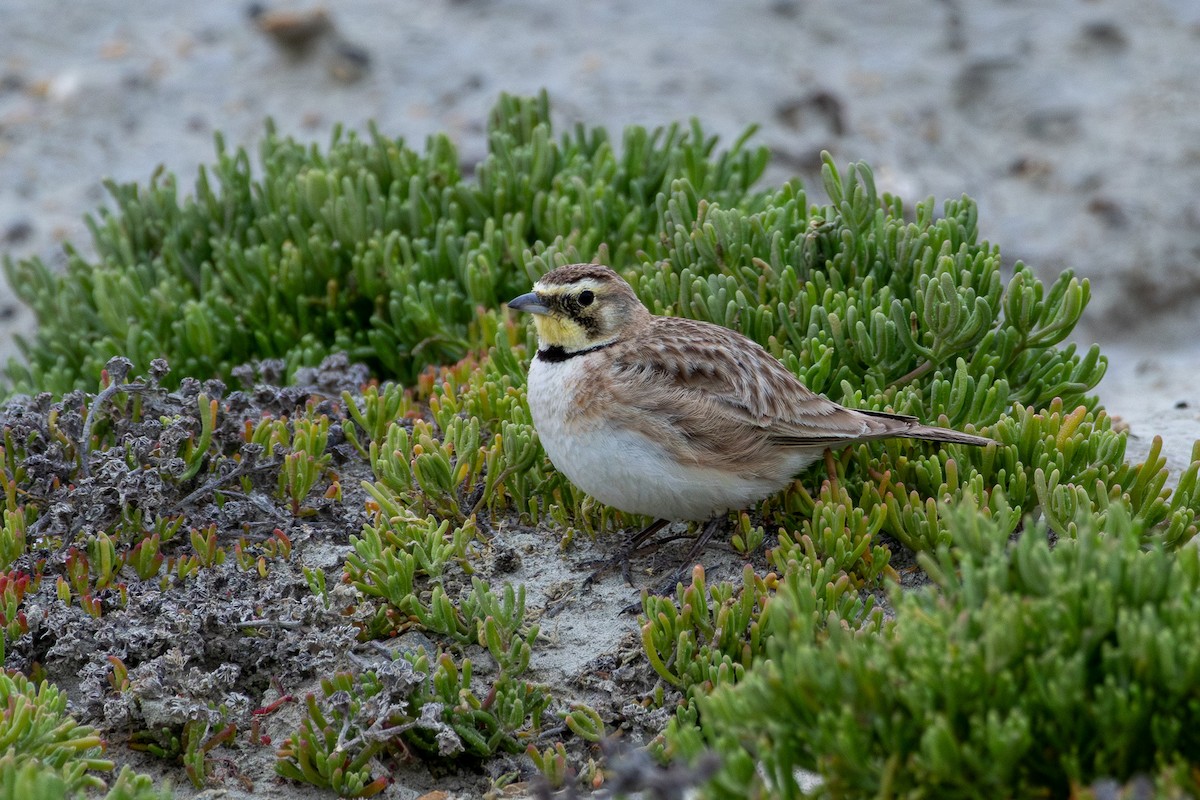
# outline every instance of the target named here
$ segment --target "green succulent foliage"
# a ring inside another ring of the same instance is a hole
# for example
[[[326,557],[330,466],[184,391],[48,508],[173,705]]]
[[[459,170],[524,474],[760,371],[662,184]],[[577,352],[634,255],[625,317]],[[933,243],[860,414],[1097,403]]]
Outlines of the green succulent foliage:
[[[98,796],[107,790],[106,800],[147,800],[170,797],[169,788],[155,789],[148,777],[123,769],[110,790],[98,773],[110,773],[115,765],[102,757],[103,743],[93,728],[77,724],[66,712],[67,696],[50,683],[35,684],[19,673],[0,673],[0,708],[4,709],[0,722],[0,744],[5,749],[0,757],[0,796],[36,800],[69,797]]]
[[[67,781],[60,770],[44,762],[36,760],[23,760],[10,750],[0,758],[0,797],[28,800],[61,800],[71,798],[101,797],[105,800],[170,800],[174,796],[169,785],[157,789],[148,775],[135,773],[128,767],[123,768],[109,791],[102,793],[96,789],[90,793],[82,788],[69,790]]]
[[[111,355],[125,355],[142,371],[154,357],[167,357],[178,376],[227,376],[234,366],[258,358],[285,358],[290,369],[342,350],[385,374],[410,381],[426,365],[454,362],[466,355],[477,308],[492,308],[526,289],[530,277],[558,254],[585,261],[603,249],[621,265],[659,240],[656,199],[678,179],[731,208],[744,200],[767,164],[766,148],[745,149],[741,142],[717,156],[714,139],[696,125],[648,131],[632,127],[617,146],[603,129],[578,129],[556,140],[551,133],[547,97],[527,99],[502,96],[488,125],[489,155],[465,178],[455,148],[444,134],[429,139],[422,154],[372,128],[365,137],[337,130],[325,151],[278,135],[270,124],[260,149],[261,179],[255,176],[245,151],[229,152],[218,134],[216,165],[201,170],[192,194],[181,199],[175,177],[156,173],[147,186],[108,183],[112,206],[87,219],[97,256],[90,260],[69,244],[67,269],[61,276],[36,259],[3,263],[9,282],[37,314],[38,332],[21,346],[29,365],[10,363],[7,376],[18,391],[85,389]]]
[[[756,664],[767,655],[772,634],[771,615],[767,612],[779,588],[800,582],[814,588],[813,622],[820,624],[829,614],[878,631],[881,619],[871,596],[857,593],[851,580],[832,559],[823,562],[803,555],[786,563],[782,579],[773,572],[759,577],[748,563],[744,568],[740,587],[726,581],[707,586],[703,568],[696,565],[690,586],[679,585],[674,597],[643,596],[642,637],[643,653],[662,682],[683,695],[682,718],[695,722],[691,699],[711,693],[717,687],[739,684]]]
[[[117,777],[108,793],[104,795],[104,800],[170,800],[175,796],[168,781],[160,787],[155,786],[150,776],[133,772],[129,767],[123,767]]]
[[[936,586],[913,592],[893,591],[895,614],[876,634],[856,612],[844,619],[820,614],[820,581],[793,580],[769,607],[768,655],[737,686],[721,688],[698,701],[701,727],[675,722],[667,735],[676,756],[695,755],[707,744],[716,747],[725,759],[723,771],[706,789],[710,797],[801,797],[797,769],[817,772],[824,781],[817,794],[833,797],[1074,797],[1100,780],[1126,781],[1162,770],[1159,781],[1196,793],[1199,775],[1180,766],[1200,762],[1200,556],[1193,547],[1172,552],[1157,541],[1147,546],[1142,525],[1115,506],[1103,520],[1084,515],[1075,521],[1075,536],[1050,544],[1045,523],[1032,524],[1012,543],[1005,527],[968,506],[950,515],[953,540],[921,558]]]
[[[457,660],[445,651],[429,655],[422,650],[406,655],[417,671],[429,676],[428,684],[414,697],[414,705],[423,708],[430,705],[443,709],[442,716],[461,744],[448,753],[443,742],[423,730],[415,730],[411,742],[426,752],[454,755],[461,753],[475,757],[485,757],[500,752],[517,753],[540,728],[542,714],[553,700],[547,687],[520,680],[529,663],[531,637],[515,650],[524,652],[523,661],[512,665],[513,650],[500,650],[488,645],[494,656],[498,651],[506,661],[493,683],[479,695],[477,681],[473,681],[473,663],[468,657]]]
[[[852,165],[844,178],[826,154],[823,170],[824,188],[832,202],[825,206],[809,205],[801,187],[789,182],[761,200],[758,208],[728,208],[681,182],[657,200],[666,252],[646,260],[637,279],[640,297],[655,311],[702,319],[739,329],[781,356],[812,390],[869,407],[889,405],[896,411],[980,427],[993,423],[1015,403],[1040,407],[1059,396],[1067,406],[1095,404],[1086,395],[1104,373],[1104,362],[1095,346],[1082,355],[1073,347],[1057,348],[1076,324],[1089,299],[1089,285],[1066,272],[1047,290],[1021,262],[1007,283],[1001,278],[999,248],[978,240],[977,207],[969,198],[947,202],[940,217],[931,199],[915,205],[912,222],[900,199],[876,193],[872,172],[863,164]],[[917,381],[940,370],[936,381]]]
[[[898,440],[856,448],[846,460],[847,490],[861,512],[879,520],[876,530],[890,534],[912,550],[927,550],[950,541],[950,527],[941,515],[942,505],[955,506],[970,498],[1010,533],[1016,531],[1024,515],[1035,511],[1047,519],[1055,531],[1069,532],[1079,514],[1094,514],[1103,519],[1111,506],[1120,505],[1129,511],[1148,534],[1163,535],[1172,546],[1187,542],[1196,535],[1200,496],[1196,481],[1200,463],[1200,449],[1194,447],[1191,461],[1173,489],[1167,487],[1168,476],[1159,438],[1155,440],[1145,462],[1134,465],[1125,460],[1125,434],[1114,431],[1106,412],[1081,405],[1068,412],[1056,398],[1041,410],[1016,406],[987,431],[998,443],[982,448],[943,446],[936,449],[915,447],[913,443]],[[800,501],[794,507],[807,514],[816,508]],[[886,511],[881,519],[874,516],[880,508]]]
[[[388,712],[393,710],[377,701],[384,687],[373,672],[359,678],[346,672],[322,680],[323,703],[314,693],[307,694],[305,711],[300,728],[286,741],[278,753],[277,772],[284,777],[331,789],[343,797],[368,797],[380,792],[389,784],[386,776],[372,777],[372,760],[386,747],[381,731],[400,733],[417,720],[390,720]]]

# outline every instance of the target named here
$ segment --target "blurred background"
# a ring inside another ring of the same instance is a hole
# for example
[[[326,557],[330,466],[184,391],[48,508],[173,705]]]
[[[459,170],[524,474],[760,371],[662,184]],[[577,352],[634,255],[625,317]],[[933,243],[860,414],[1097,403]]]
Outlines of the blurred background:
[[[1101,343],[1112,362],[1100,395],[1143,442],[1162,432],[1178,462],[1200,433],[1200,4],[1192,0],[756,0],[558,3],[547,0],[366,0],[322,6],[310,2],[216,3],[79,3],[66,0],[0,0],[0,253],[61,262],[63,241],[89,248],[82,216],[106,201],[101,179],[145,182],[161,165],[190,189],[197,167],[214,159],[213,133],[253,150],[271,116],[282,133],[325,143],[335,122],[361,130],[369,120],[418,147],[430,133],[446,131],[468,164],[483,158],[485,115],[501,91],[530,94],[546,87],[559,125],[654,126],[696,117],[727,144],[751,124],[761,125],[755,140],[775,152],[770,184],[798,175],[816,191],[818,152],[828,148],[839,163],[865,159],[883,189],[912,202],[970,195],[979,203],[981,229],[1010,262],[1021,259],[1046,278],[1068,268],[1091,281],[1094,299],[1076,340]],[[5,287],[0,290],[0,360],[14,353],[11,333],[29,329],[33,321]]]

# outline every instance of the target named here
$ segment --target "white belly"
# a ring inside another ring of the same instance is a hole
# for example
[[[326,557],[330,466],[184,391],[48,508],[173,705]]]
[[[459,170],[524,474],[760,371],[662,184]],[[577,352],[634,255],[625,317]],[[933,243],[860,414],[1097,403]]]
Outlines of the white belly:
[[[806,458],[780,476],[738,476],[719,470],[683,465],[665,455],[664,450],[641,433],[619,425],[620,411],[609,416],[574,417],[568,430],[567,419],[579,406],[572,392],[563,389],[588,370],[587,355],[552,364],[534,358],[529,371],[529,407],[541,442],[552,463],[583,491],[603,503],[626,512],[673,520],[704,520],[723,511],[745,508],[785,487]]]

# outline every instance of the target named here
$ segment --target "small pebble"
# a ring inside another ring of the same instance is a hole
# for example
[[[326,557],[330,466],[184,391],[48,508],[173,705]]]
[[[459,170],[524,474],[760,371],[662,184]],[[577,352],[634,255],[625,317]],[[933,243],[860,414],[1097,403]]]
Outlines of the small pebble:
[[[11,224],[4,230],[3,237],[3,242],[8,245],[15,245],[23,243],[29,239],[33,232],[33,226],[28,220],[22,219]]]

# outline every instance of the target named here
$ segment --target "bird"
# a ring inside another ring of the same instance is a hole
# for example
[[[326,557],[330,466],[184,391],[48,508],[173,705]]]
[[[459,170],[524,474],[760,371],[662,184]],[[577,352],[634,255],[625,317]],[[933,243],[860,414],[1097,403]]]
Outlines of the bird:
[[[507,308],[532,315],[539,344],[527,374],[527,399],[533,425],[551,464],[579,488],[600,502],[624,512],[654,518],[606,566],[622,566],[627,581],[629,556],[671,521],[706,522],[684,562],[693,561],[728,516],[782,490],[828,449],[889,437],[978,446],[993,443],[989,438],[922,424],[913,416],[847,408],[809,389],[786,366],[756,342],[734,330],[704,321],[652,314],[618,272],[599,264],[572,264],[552,269],[536,281],[531,291],[508,301]]]

